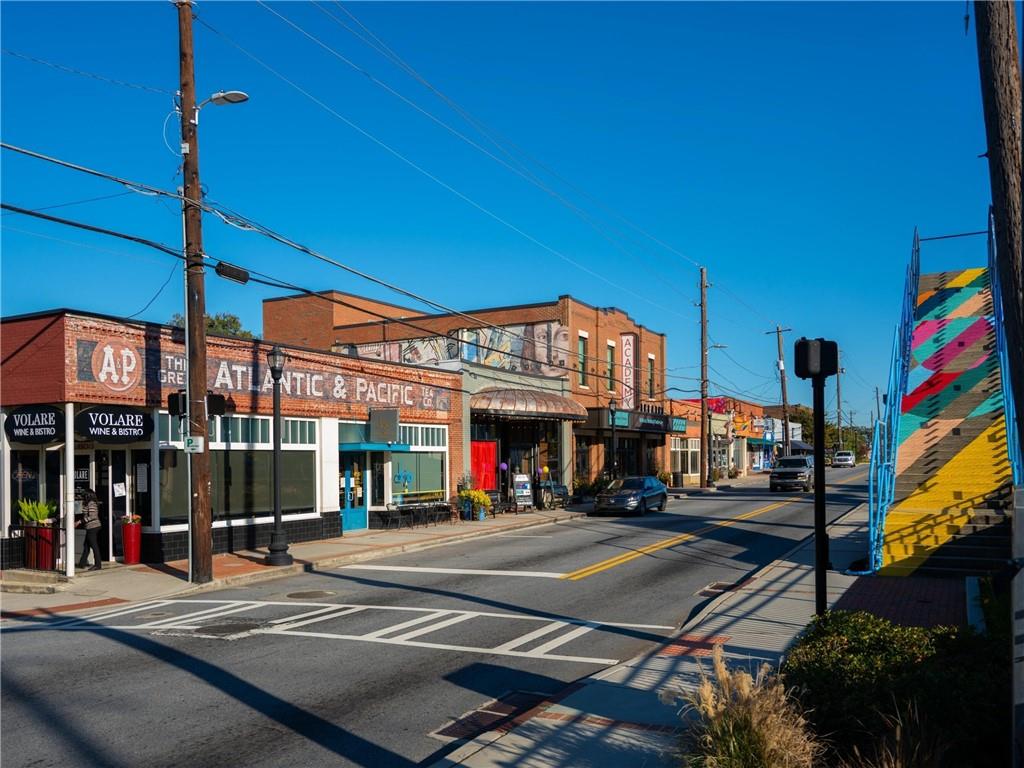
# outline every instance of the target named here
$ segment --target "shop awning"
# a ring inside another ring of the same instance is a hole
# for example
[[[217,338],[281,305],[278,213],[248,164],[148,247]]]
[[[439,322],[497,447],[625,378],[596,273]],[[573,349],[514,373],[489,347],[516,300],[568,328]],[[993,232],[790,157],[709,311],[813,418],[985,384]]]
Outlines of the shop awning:
[[[473,413],[482,414],[514,419],[542,419],[582,421],[587,420],[587,409],[572,399],[555,394],[536,390],[492,388],[472,394],[469,407]]]

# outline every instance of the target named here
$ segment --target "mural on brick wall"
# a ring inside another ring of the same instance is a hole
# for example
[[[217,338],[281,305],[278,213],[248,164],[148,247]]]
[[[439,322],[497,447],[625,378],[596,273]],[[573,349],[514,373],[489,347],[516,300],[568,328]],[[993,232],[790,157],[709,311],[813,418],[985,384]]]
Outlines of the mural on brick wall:
[[[109,392],[137,396],[145,401],[152,401],[154,392],[162,403],[166,401],[165,393],[187,386],[185,357],[178,344],[161,343],[142,348],[118,338],[103,339],[77,338],[76,343],[76,383],[96,385]],[[450,411],[450,393],[445,389],[388,377],[352,373],[304,359],[288,361],[282,379],[282,396],[286,399],[317,400],[360,404],[397,406],[439,411]],[[265,351],[254,348],[252,356],[242,359],[222,357],[211,351],[207,359],[208,386],[211,391],[228,396],[251,394],[270,397],[274,382],[264,359]]]
[[[461,339],[445,336],[387,342],[377,342],[352,345],[338,345],[335,350],[364,359],[425,365],[432,365],[442,361],[459,360],[511,371],[533,373],[548,376],[566,376],[569,369],[569,329],[558,322],[542,322],[494,328],[463,329],[460,333]]]

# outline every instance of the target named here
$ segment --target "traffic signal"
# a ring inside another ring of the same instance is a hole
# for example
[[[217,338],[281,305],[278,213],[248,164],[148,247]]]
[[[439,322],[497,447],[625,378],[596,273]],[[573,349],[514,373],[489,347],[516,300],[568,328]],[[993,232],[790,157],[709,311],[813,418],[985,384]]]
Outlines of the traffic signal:
[[[839,369],[839,355],[837,342],[826,340],[822,338],[813,339],[801,338],[795,344],[795,372],[798,377],[804,379],[833,376],[837,374]]]
[[[168,396],[168,411],[171,416],[183,417],[187,411],[187,395],[185,390],[179,390]]]

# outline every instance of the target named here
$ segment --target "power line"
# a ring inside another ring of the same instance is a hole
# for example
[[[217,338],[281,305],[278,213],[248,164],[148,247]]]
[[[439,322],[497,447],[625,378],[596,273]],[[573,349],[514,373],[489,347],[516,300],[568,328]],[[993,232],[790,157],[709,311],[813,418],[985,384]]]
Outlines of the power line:
[[[126,191],[113,194],[106,195],[88,198],[57,204],[34,208],[33,211],[43,211],[72,206],[121,197],[133,194],[134,192]],[[15,215],[15,212],[8,212],[1,215],[4,216]]]
[[[16,51],[4,48],[1,53],[14,57],[52,68],[65,73],[84,77],[114,85],[174,97],[176,92],[147,85],[134,83],[116,79],[45,60]]]
[[[619,290],[626,292],[664,311],[683,316],[671,308],[661,305],[642,294],[612,281],[605,276],[589,268],[523,230],[455,188],[398,151],[385,142],[340,113],[250,52],[238,43],[197,16],[195,20],[224,40],[279,79],[284,82],[321,108],[396,158],[471,206],[545,251],[584,272]]]
[[[162,293],[176,273],[180,265],[175,263],[163,284],[159,288],[150,300],[141,309],[134,313],[125,317],[125,319],[131,319],[141,314],[149,308],[157,299]]]

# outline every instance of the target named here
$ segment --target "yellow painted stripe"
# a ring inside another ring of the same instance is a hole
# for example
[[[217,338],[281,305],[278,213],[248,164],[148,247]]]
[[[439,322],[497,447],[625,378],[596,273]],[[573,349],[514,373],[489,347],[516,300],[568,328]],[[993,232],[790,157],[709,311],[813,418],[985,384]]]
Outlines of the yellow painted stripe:
[[[947,284],[945,288],[956,288],[965,287],[986,271],[985,267],[967,269]]]
[[[665,549],[695,538],[714,529],[728,527],[738,522],[760,515],[791,503],[814,497],[791,497],[782,501],[773,503],[740,515],[733,519],[705,526],[694,531],[682,534],[612,558],[607,559],[562,576],[563,579],[574,580],[579,580],[621,565],[643,556]]]

